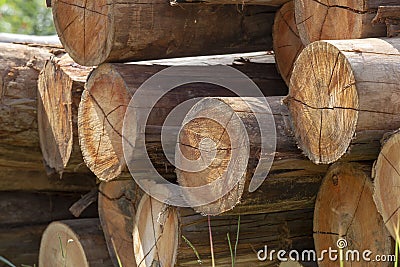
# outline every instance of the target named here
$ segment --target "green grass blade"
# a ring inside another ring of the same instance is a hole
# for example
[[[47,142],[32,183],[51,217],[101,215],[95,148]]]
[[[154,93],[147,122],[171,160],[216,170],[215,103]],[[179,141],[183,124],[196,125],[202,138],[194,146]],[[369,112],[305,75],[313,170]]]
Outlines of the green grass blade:
[[[215,267],[215,263],[214,252],[213,245],[212,232],[211,227],[210,216],[208,216],[208,225],[209,231],[210,247],[211,253],[212,267]]]
[[[241,219],[240,214],[238,218],[237,232],[235,245],[234,252],[234,261],[236,261],[237,250],[239,238],[240,228]]]
[[[194,246],[186,237],[182,235],[182,237],[186,244],[190,247],[191,247],[195,254],[197,258],[198,263],[201,264],[202,264],[202,261],[198,252]]]
[[[0,256],[0,261],[6,264],[11,267],[17,267],[13,264],[8,260],[2,256]]]
[[[230,252],[231,258],[232,267],[234,267],[235,263],[233,262],[235,262],[234,253],[233,253],[230,237],[228,232],[227,234],[227,238]]]

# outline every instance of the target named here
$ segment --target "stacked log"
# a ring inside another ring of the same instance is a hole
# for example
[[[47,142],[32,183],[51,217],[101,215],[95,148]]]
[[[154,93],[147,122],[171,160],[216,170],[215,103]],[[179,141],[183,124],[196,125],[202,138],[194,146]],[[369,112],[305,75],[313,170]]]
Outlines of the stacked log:
[[[313,208],[316,195],[322,178],[326,171],[327,167],[322,165],[315,165],[305,158],[301,151],[297,148],[295,140],[292,134],[287,109],[281,102],[284,97],[266,97],[271,110],[267,111],[262,109],[264,103],[262,99],[254,98],[227,98],[207,98],[197,103],[187,115],[188,118],[196,118],[184,125],[179,137],[179,149],[185,158],[193,160],[203,156],[201,150],[212,151],[212,147],[201,146],[202,140],[211,138],[216,144],[216,156],[206,168],[196,172],[177,169],[178,181],[180,185],[187,187],[196,187],[205,185],[219,179],[220,175],[227,171],[230,162],[239,162],[235,165],[236,169],[246,168],[246,173],[242,176],[238,173],[230,173],[230,179],[239,181],[226,195],[214,202],[198,207],[194,207],[196,211],[209,215],[217,215],[227,211],[233,214],[274,212],[279,211],[309,208]],[[264,136],[262,140],[258,121],[248,103],[261,107],[259,112],[268,112],[273,118],[275,124],[270,127],[276,130],[276,152],[272,155],[262,154],[260,150],[261,143],[273,136]],[[261,157],[265,160],[274,160],[267,178],[255,192],[249,193],[249,184]],[[237,153],[235,157],[233,140],[240,139],[247,135],[250,143],[249,162],[239,160],[243,153]],[[244,125],[245,132],[230,131],[237,128],[237,123],[234,118],[236,114]],[[217,194],[226,188],[213,188],[213,194]],[[225,125],[215,122],[211,118],[221,118]],[[218,107],[221,105],[226,106],[226,110]],[[197,161],[191,162],[196,165]]]
[[[371,22],[375,16],[379,6],[385,6],[398,4],[397,0],[363,0],[357,1],[341,0],[329,1],[325,0],[321,1],[307,0],[295,0],[295,8],[296,22],[300,37],[305,46],[313,42],[321,40],[360,39],[358,38],[379,37],[386,36],[386,29],[385,25],[375,25]]]
[[[266,50],[271,49],[271,28],[274,12],[270,8],[246,6],[241,12],[233,5],[210,6],[206,5],[190,5],[183,8],[171,7],[169,3],[161,0],[139,2],[131,0],[122,2],[118,1],[93,0],[78,4],[70,0],[66,1],[54,0],[52,4],[53,17],[57,32],[63,45],[72,58],[81,65],[90,66],[98,65],[104,62],[126,62],[134,60],[145,60],[189,56],[208,55],[224,53],[246,52]]]
[[[40,247],[39,266],[74,266],[97,267],[109,267],[113,266],[109,257],[100,224],[99,219],[82,219],[78,220],[70,220],[53,222],[48,226],[43,234]]]
[[[53,57],[47,61],[39,76],[38,85],[38,125],[40,141],[40,145],[44,162],[48,171],[60,174],[67,172],[89,172],[84,163],[79,145],[77,125],[78,115],[78,108],[86,80],[92,68],[78,65],[66,54],[62,54]]]
[[[333,163],[342,157],[347,160],[375,160],[378,154],[380,146],[379,141],[384,133],[399,128],[400,122],[399,87],[400,83],[398,67],[400,63],[400,39],[377,38],[373,39],[327,41],[315,42],[304,49],[296,62],[290,84],[289,96],[286,100],[291,116],[295,135],[299,146],[314,163]]]
[[[400,161],[398,157],[399,139],[400,135],[397,131],[386,137],[383,146],[375,163],[373,171],[374,191],[374,198],[378,211],[382,216],[385,224],[390,233],[395,240],[399,240],[399,191],[398,182],[400,173],[399,168]]]
[[[95,69],[89,78],[79,107],[78,121],[79,127],[79,136],[81,148],[85,162],[90,169],[100,180],[107,181],[126,175],[126,165],[122,149],[122,131],[124,118],[129,102],[142,83],[156,73],[167,68],[170,64],[187,65],[202,65],[206,64],[214,58],[204,58],[196,60],[192,59],[187,61],[183,58],[180,63],[159,62],[160,65],[147,65],[142,63],[134,64],[104,64]],[[160,131],[164,121],[170,111],[179,104],[194,97],[215,96],[233,96],[232,91],[216,85],[201,83],[190,83],[175,89],[162,97],[152,111],[146,125],[146,138],[148,154],[160,173],[170,180],[175,178],[174,167],[170,165],[162,152],[160,140]],[[274,64],[266,64],[247,62],[243,61],[238,64],[231,64],[235,68],[243,72],[253,79],[265,95],[285,95],[287,88],[275,69]],[[141,121],[136,120],[132,122],[140,132],[144,129]],[[182,77],[186,77],[192,73],[182,70]],[[215,64],[227,58],[221,58],[212,63]],[[129,142],[135,143],[136,139]],[[145,168],[144,172],[149,171]]]
[[[322,251],[331,248],[337,251],[342,250],[343,255],[349,255],[348,252],[357,250],[360,253],[358,262],[355,258],[344,256],[340,257],[346,266],[349,260],[352,266],[365,266],[370,264],[376,266],[376,256],[389,255],[394,255],[394,243],[389,233],[385,227],[385,223],[377,210],[373,200],[373,187],[370,179],[371,175],[371,164],[364,165],[344,163],[333,164],[323,181],[317,198],[314,215],[314,239],[317,255],[321,255]],[[326,256],[319,264],[319,266],[338,266],[339,256],[336,261],[332,261]],[[365,255],[361,256],[366,249],[372,252],[368,256],[372,262],[366,262]],[[392,266],[393,263],[389,261],[381,261],[378,266]]]
[[[312,209],[255,215],[231,216],[227,215],[209,218],[200,215],[187,208],[179,208],[169,207],[145,194],[140,201],[134,221],[133,235],[135,260],[138,267],[162,266],[193,266],[200,263],[207,266],[211,266],[211,242],[209,237],[211,230],[213,252],[216,266],[232,266],[232,260],[229,247],[229,239],[233,247],[238,233],[238,243],[235,261],[236,266],[248,265],[255,266],[276,266],[278,261],[275,257],[271,260],[259,260],[255,252],[262,250],[268,245],[268,249],[283,250],[297,249],[300,251],[314,248],[310,237]]]

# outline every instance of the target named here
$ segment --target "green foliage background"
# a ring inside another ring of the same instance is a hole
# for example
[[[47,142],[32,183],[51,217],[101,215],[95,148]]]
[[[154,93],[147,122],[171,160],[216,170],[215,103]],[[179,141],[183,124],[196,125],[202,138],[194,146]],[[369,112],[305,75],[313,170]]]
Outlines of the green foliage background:
[[[56,33],[52,19],[51,9],[47,8],[46,5],[45,0],[0,0],[0,32],[39,35],[51,35]]]

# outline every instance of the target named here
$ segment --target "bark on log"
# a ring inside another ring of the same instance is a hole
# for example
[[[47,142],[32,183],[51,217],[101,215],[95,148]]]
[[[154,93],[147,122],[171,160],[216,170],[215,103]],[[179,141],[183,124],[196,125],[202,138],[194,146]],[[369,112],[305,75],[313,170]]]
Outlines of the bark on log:
[[[398,89],[400,85],[400,74],[399,70],[400,58],[400,39],[383,39],[370,39],[315,42],[304,49],[296,62],[290,84],[290,91],[287,100],[293,123],[295,136],[301,149],[314,163],[331,163],[336,161],[348,152],[343,159],[355,161],[360,160],[375,160],[379,152],[380,145],[379,141],[385,132],[400,128],[400,93]]]
[[[135,267],[136,264],[134,256],[132,235],[134,219],[135,218],[138,204],[142,196],[142,192],[132,178],[128,180],[113,181],[106,183],[101,183],[99,191],[99,215],[109,253],[115,267],[119,267],[120,266],[117,260],[118,257],[122,266],[130,266]]]
[[[317,255],[321,255],[322,250],[331,248],[336,249],[342,246],[344,255],[351,250],[359,250],[361,259],[361,253],[366,250],[373,252],[368,256],[374,261],[376,255],[394,255],[394,250],[393,241],[385,226],[382,218],[376,209],[372,196],[373,192],[372,183],[370,179],[371,171],[371,164],[363,165],[340,163],[332,166],[325,177],[323,181],[317,198],[314,215],[314,239]],[[351,266],[377,266],[375,261],[368,262],[363,260],[348,262],[344,256],[344,265],[351,264]],[[337,261],[330,261],[327,256],[323,261],[319,262],[319,266],[323,267],[328,266],[338,266]],[[381,262],[378,266],[391,266],[392,262]]]
[[[83,67],[77,64],[66,54],[53,57],[47,61],[39,76],[38,85],[38,125],[41,151],[48,171],[61,174],[66,171],[73,172],[89,172],[88,168],[84,164],[79,145],[77,124],[78,116],[78,107],[86,80],[92,68],[88,67]]]
[[[315,41],[324,40],[355,39],[373,37],[381,37],[386,36],[386,27],[383,25],[373,25],[372,21],[377,12],[378,6],[399,4],[397,0],[362,0],[358,1],[348,0],[338,0],[332,1],[324,0],[320,1],[310,0],[295,0],[295,8],[296,22],[301,40],[305,46]]]
[[[0,43],[0,150],[0,165],[10,167],[41,170],[43,169],[42,158],[40,151],[37,130],[36,96],[37,90],[37,81],[40,70],[43,68],[45,62],[52,54],[46,49],[24,45]]]
[[[55,0],[52,4],[54,22],[61,41],[66,50],[75,61],[81,65],[92,66],[99,65],[104,62],[125,62],[133,60],[155,59],[188,56],[269,50],[272,44],[271,29],[274,11],[267,7],[255,7],[247,6],[240,13],[235,5],[229,6],[190,5],[183,7],[171,7],[168,1],[159,0],[138,2],[134,0],[125,1],[115,0],[67,1]]]
[[[208,221],[207,217],[194,213],[192,209],[168,207],[145,194],[139,204],[134,224],[133,235],[135,256],[137,267],[164,266],[195,266],[200,262],[206,266],[211,266],[210,246]],[[301,210],[278,213],[251,215],[244,215],[240,217],[239,236],[235,266],[276,266],[278,263],[277,259],[261,261],[257,258],[257,252],[267,245],[269,249],[284,250],[297,249],[301,251],[305,249],[313,249],[312,240],[310,244],[312,210]],[[210,219],[215,260],[216,266],[231,266],[231,258],[227,236],[230,236],[231,244],[234,246],[238,229],[238,216],[218,216]]]
[[[276,62],[279,72],[288,86],[293,69],[294,63],[300,53],[304,48],[304,46],[299,36],[299,34],[295,20],[295,12],[294,1],[290,1],[282,6],[276,13],[273,28],[273,48],[275,55]]]
[[[375,163],[372,174],[374,183],[374,198],[378,211],[382,215],[384,223],[394,239],[399,235],[399,209],[400,203],[398,182],[400,178],[399,165],[400,167],[399,150],[399,142],[400,134],[399,132],[395,132],[385,141],[377,160]]]
[[[86,86],[79,108],[78,125],[80,144],[84,159],[87,165],[100,180],[106,181],[114,179],[121,175],[126,169],[122,148],[122,129],[125,112],[131,98],[141,84],[153,75],[172,64],[166,61],[160,65],[103,64],[91,74]],[[147,123],[147,128],[152,127],[146,133],[147,149],[150,156],[159,171],[168,178],[175,178],[174,170],[163,155],[160,142],[160,134],[161,126],[169,112],[181,102],[195,97],[208,96],[233,95],[231,91],[215,85],[202,83],[191,83],[177,88],[165,95],[154,108]],[[242,61],[239,65],[232,64],[233,59],[230,60],[232,67],[243,72],[253,79],[265,95],[284,95],[286,91],[286,86],[275,69],[274,64],[262,64]],[[204,58],[200,59],[193,59],[187,62],[182,58],[183,65],[201,65],[205,64],[213,58]],[[138,123],[139,131],[145,127],[137,122],[131,123]],[[187,77],[188,72],[182,72],[182,77]],[[227,59],[221,58],[213,63]],[[173,65],[180,65],[174,61]]]
[[[326,172],[327,166],[313,164],[303,156],[302,152],[297,148],[291,129],[286,107],[281,104],[283,97],[267,97],[275,123],[276,135],[276,151],[273,156],[274,160],[270,171],[266,179],[258,190],[249,194],[249,183],[260,158],[268,159],[272,155],[263,155],[260,150],[261,142],[260,129],[256,117],[245,101],[239,98],[208,98],[197,103],[187,115],[187,117],[203,117],[191,121],[184,126],[179,137],[179,146],[183,157],[192,160],[203,158],[210,165],[202,170],[195,172],[184,171],[177,169],[178,183],[183,186],[196,187],[208,184],[218,179],[224,172],[228,171],[230,162],[236,162],[235,169],[247,168],[244,176],[237,172],[229,172],[229,179],[240,181],[223,197],[209,204],[193,208],[197,211],[207,215],[217,215],[227,211],[231,214],[249,213],[251,214],[309,208],[313,207],[316,195],[322,178]],[[249,139],[250,145],[249,162],[240,159],[244,153],[238,152],[236,159],[234,151],[242,148],[236,148],[232,140],[241,139],[246,135]],[[233,118],[235,114],[240,118],[247,132],[236,132],[238,122]],[[206,160],[207,154],[203,155],[202,151],[212,151],[214,148],[217,156],[211,160]],[[260,106],[264,105],[259,98],[246,98],[247,102]],[[207,139],[211,139],[217,144],[215,148],[205,146],[200,144]],[[216,196],[226,188],[214,187],[213,192]],[[211,118],[222,118],[224,126]],[[196,196],[185,196],[193,200],[201,200]],[[218,107],[221,105],[227,106],[230,112]],[[190,164],[198,164],[195,160]],[[186,168],[194,167],[187,164]]]
[[[377,13],[375,17],[372,22],[373,23],[385,23],[387,31],[387,37],[396,37],[400,35],[400,6],[379,6]]]
[[[43,234],[40,246],[39,262],[39,266],[63,266],[102,267],[111,267],[112,265],[110,258],[108,254],[103,234],[101,228],[100,223],[98,219],[76,219],[74,220],[58,221],[50,224]]]

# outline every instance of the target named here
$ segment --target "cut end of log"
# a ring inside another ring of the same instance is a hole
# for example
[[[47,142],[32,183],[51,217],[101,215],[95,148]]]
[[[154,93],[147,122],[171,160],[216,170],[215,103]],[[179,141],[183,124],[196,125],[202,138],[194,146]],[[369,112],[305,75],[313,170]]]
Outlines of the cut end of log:
[[[134,254],[136,261],[136,266],[141,267],[166,266],[175,266],[176,258],[180,237],[178,215],[176,209],[169,207],[145,194],[139,204],[134,224],[133,232]]]
[[[400,203],[400,190],[399,186],[400,176],[400,133],[396,131],[385,143],[374,166],[374,200],[379,212],[382,216],[386,226],[394,239],[397,239],[400,231],[400,215],[399,211]]]
[[[111,51],[111,40],[113,40],[113,18],[109,16],[112,6],[105,0],[89,1],[77,0],[52,0],[52,9],[55,26],[59,35],[60,40],[67,51],[76,62],[85,66],[94,66],[105,61]]]
[[[109,64],[103,64],[92,73],[86,85],[86,89],[83,93],[79,109],[78,121],[79,137],[82,152],[85,162],[91,171],[102,181],[108,181],[114,179],[120,175],[125,166],[122,145],[122,132],[123,122],[119,119],[124,117],[130,98],[124,81],[118,72]]]
[[[370,165],[361,165],[342,163],[332,165],[324,179],[317,197],[314,215],[314,241],[318,256],[322,250],[331,248],[336,249],[342,248],[344,253],[349,250],[365,251],[367,249],[371,251],[373,255],[389,255],[393,253],[393,243],[381,217],[377,210],[372,198],[373,190],[372,183],[370,179]],[[330,262],[326,257],[323,261],[319,262],[319,266],[336,266],[337,263]],[[352,266],[365,266],[365,262],[361,261]],[[387,262],[383,266],[390,266],[391,263]]]
[[[337,160],[345,153],[355,133],[358,116],[358,94],[356,88],[355,79],[351,65],[341,51],[329,42],[320,41],[307,46],[299,56],[295,64],[293,74],[291,78],[289,95],[286,100],[291,114],[296,138],[300,147],[313,162],[328,164]]]

